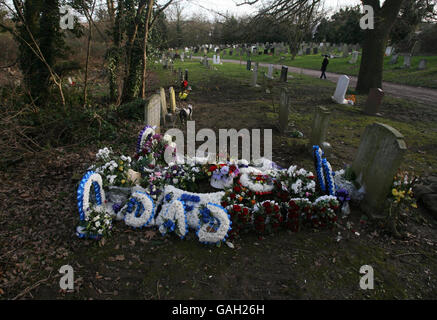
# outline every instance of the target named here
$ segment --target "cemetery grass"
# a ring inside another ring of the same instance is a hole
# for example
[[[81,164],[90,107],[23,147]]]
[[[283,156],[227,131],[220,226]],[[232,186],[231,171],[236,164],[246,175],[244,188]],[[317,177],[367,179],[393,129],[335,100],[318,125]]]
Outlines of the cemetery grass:
[[[94,145],[53,149],[19,164],[12,170],[0,173],[3,185],[0,195],[0,298],[57,299],[435,299],[437,290],[436,275],[437,270],[435,221],[420,207],[401,216],[409,237],[402,240],[392,239],[378,222],[370,222],[357,209],[353,209],[350,229],[343,218],[334,230],[303,230],[296,234],[285,230],[259,239],[254,233],[244,234],[234,242],[235,250],[223,245],[219,248],[200,244],[192,232],[185,241],[173,236],[162,237],[155,229],[132,230],[122,223],[115,223],[113,236],[100,243],[77,239],[74,233],[78,218],[75,196],[78,182],[101,146],[112,146],[115,151],[130,152],[135,148],[136,136],[143,125],[138,121],[130,121],[114,138],[102,139]],[[290,121],[296,130],[304,132],[304,138],[291,138],[274,131],[273,160],[285,167],[293,164],[313,170],[313,162],[306,150],[314,105],[323,105],[333,112],[328,133],[329,140],[335,148],[329,159],[336,171],[351,162],[357,150],[360,136],[369,122],[380,121],[391,125],[404,133],[409,150],[402,167],[420,174],[435,172],[436,162],[435,138],[437,134],[433,125],[437,119],[437,111],[428,106],[413,104],[403,100],[386,98],[382,108],[383,118],[362,116],[359,109],[366,96],[358,96],[358,106],[337,106],[330,101],[335,85],[296,74],[287,85],[293,97]],[[197,62],[181,64],[175,66],[189,69],[196,128],[236,128],[273,128],[276,121],[280,84],[271,85],[274,99],[261,88],[249,88],[251,74],[242,66],[227,64],[208,71]],[[58,268],[69,263],[75,270],[75,292],[60,292]],[[367,264],[375,269],[375,290],[359,290],[360,267]],[[151,91],[163,86],[175,85],[175,76],[154,66],[152,71],[160,81]]]
[[[384,66],[383,81],[418,87],[437,88],[437,56],[413,56],[411,60],[411,67],[408,69],[403,68],[403,57],[399,56],[397,64],[390,64],[391,57],[384,57]],[[293,61],[290,54],[282,55],[286,58],[281,61],[280,56],[268,55],[252,55],[250,60],[264,63],[283,64],[294,67],[316,70],[320,70],[323,58],[319,55],[312,55],[296,56]],[[350,56],[347,58],[338,58],[330,59],[327,71],[340,74],[344,74],[352,76],[358,76],[361,59],[361,54],[356,64],[349,64]],[[418,70],[419,63],[421,59],[428,59],[427,68],[424,70]],[[222,59],[227,59],[240,60],[240,57],[233,55],[231,57],[228,52]],[[243,63],[246,63],[248,57],[244,56],[242,58]],[[211,53],[207,55],[212,58],[213,54]],[[336,53],[341,56],[343,53]]]

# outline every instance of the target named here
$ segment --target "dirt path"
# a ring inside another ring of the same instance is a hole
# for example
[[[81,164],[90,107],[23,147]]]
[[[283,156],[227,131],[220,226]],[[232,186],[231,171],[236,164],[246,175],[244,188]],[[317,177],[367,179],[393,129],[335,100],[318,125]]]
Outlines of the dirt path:
[[[415,87],[411,86],[396,84],[388,82],[383,82],[383,88],[386,93],[398,98],[412,99],[420,101],[424,103],[433,103],[437,104],[437,90],[419,87]],[[302,73],[302,74],[314,77],[320,77],[320,71],[316,70],[300,68],[288,66],[288,70],[293,73]],[[337,83],[338,79],[342,74],[327,72],[326,74],[329,81]],[[357,80],[356,76],[350,76],[350,87],[355,87]],[[241,62],[237,60],[223,59],[222,58],[222,62],[238,64]],[[278,64],[273,64],[274,69],[281,69],[282,65]],[[269,63],[259,63],[259,66],[264,67],[268,67]],[[200,59],[200,57],[193,57],[197,59]],[[207,59],[212,61],[211,57]]]

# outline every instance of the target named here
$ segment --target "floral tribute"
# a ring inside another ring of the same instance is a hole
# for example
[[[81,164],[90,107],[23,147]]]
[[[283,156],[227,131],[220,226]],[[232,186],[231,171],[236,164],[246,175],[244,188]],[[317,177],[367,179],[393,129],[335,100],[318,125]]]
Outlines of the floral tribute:
[[[297,232],[304,227],[317,228],[329,227],[336,223],[337,215],[342,204],[348,200],[346,195],[336,188],[333,169],[318,146],[313,147],[316,174],[294,165],[285,170],[269,160],[261,158],[251,164],[243,160],[209,164],[199,158],[178,157],[175,144],[171,136],[156,134],[155,129],[147,125],[139,134],[135,153],[132,157],[125,155],[116,155],[110,148],[104,148],[98,151],[95,162],[80,182],[77,197],[80,216],[80,224],[77,230],[78,237],[98,239],[111,233],[113,218],[133,228],[157,227],[163,236],[173,232],[183,240],[190,231],[194,231],[201,243],[216,244],[236,238],[243,232],[255,231],[260,237],[284,228]],[[168,147],[176,158],[186,160],[168,165],[163,158]],[[106,190],[109,197],[118,200],[107,202],[105,195]],[[198,191],[212,191],[219,188],[223,191],[200,193]]]

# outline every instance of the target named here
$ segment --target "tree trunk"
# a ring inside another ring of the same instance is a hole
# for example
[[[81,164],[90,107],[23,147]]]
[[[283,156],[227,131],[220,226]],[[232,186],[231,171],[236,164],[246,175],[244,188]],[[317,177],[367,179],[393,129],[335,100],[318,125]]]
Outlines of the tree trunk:
[[[146,82],[147,62],[147,46],[149,31],[149,25],[151,18],[153,10],[154,0],[149,0],[148,8],[147,17],[145,24],[145,30],[143,46],[143,64],[142,85],[142,99],[146,99]]]
[[[360,93],[367,94],[371,88],[382,88],[384,56],[385,47],[392,27],[399,13],[403,0],[386,0],[381,8],[379,0],[363,0],[363,4],[372,6],[374,10],[374,29],[367,29],[365,32],[365,37],[363,43],[363,49],[362,56],[356,89]]]

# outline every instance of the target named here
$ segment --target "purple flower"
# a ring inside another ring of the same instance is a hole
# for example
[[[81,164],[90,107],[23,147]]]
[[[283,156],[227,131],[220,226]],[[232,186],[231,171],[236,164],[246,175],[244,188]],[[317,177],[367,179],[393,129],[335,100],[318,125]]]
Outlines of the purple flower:
[[[227,166],[225,166],[221,168],[220,171],[222,175],[227,175],[229,172],[229,167]]]
[[[120,205],[122,204],[114,203],[112,207],[115,213],[118,213],[120,210],[122,206]]]

